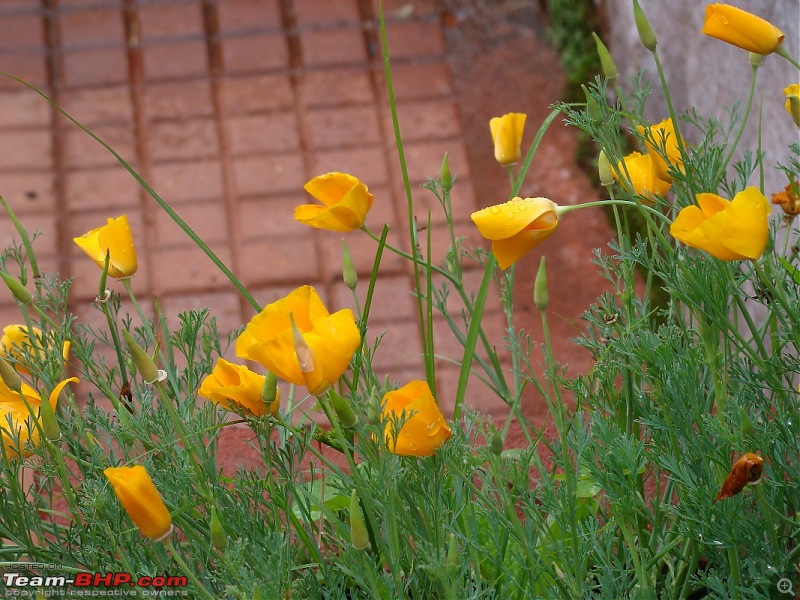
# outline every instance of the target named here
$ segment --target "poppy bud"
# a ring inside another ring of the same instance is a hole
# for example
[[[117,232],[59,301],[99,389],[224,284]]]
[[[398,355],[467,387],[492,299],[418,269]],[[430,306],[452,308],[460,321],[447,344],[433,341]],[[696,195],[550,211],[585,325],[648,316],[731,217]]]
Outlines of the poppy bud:
[[[656,49],[657,43],[657,38],[638,0],[633,0],[633,6],[634,20],[642,43],[648,50],[653,51]]]
[[[456,535],[452,533],[448,535],[448,545],[446,557],[446,565],[449,570],[455,570],[458,566],[460,562],[458,552],[458,547]]]
[[[220,520],[215,506],[212,506],[211,511],[210,526],[209,524],[211,542],[212,546],[219,551],[224,551],[227,546],[227,536]]]
[[[545,256],[542,256],[535,280],[534,287],[534,303],[539,310],[543,312],[546,310],[549,303],[549,293],[546,274],[545,260]]]
[[[4,384],[11,390],[17,392],[21,390],[22,384],[21,378],[11,365],[4,359],[0,357],[0,378],[2,378]]]
[[[369,547],[370,543],[364,515],[360,505],[360,501],[356,490],[352,489],[349,510],[350,520],[351,542],[355,550],[363,550]]]
[[[353,262],[352,256],[344,238],[342,238],[342,266],[343,280],[346,286],[351,290],[355,290],[358,282],[358,277],[356,269]]]
[[[350,402],[331,389],[328,396],[331,404],[342,426],[346,428],[352,428],[357,422],[357,417]]]
[[[448,192],[452,189],[453,182],[451,173],[449,165],[449,159],[448,154],[449,153],[445,152],[440,170],[440,183],[443,191]]]
[[[145,382],[153,384],[161,379],[161,375],[155,363],[148,353],[136,342],[127,330],[121,328],[121,332],[130,351],[135,366]]]
[[[596,45],[598,56],[600,60],[603,73],[609,80],[616,78],[618,74],[617,68],[611,55],[608,49],[596,33],[593,32],[592,35]]]
[[[16,278],[0,270],[0,276],[14,296],[21,304],[30,304],[32,301],[32,295],[22,283]]]
[[[757,454],[751,453],[746,453],[739,458],[724,481],[721,490],[715,498],[714,502],[731,497],[741,492],[746,485],[760,482],[763,472],[763,458]]]
[[[614,172],[610,162],[605,152],[602,149],[598,157],[598,173],[601,185],[605,187],[613,185],[615,181]]]

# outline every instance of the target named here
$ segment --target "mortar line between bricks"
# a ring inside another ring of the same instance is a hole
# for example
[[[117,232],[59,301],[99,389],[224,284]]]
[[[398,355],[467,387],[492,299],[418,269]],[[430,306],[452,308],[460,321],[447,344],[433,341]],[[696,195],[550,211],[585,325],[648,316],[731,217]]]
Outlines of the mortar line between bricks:
[[[56,221],[56,246],[58,250],[57,265],[61,279],[68,279],[71,275],[69,256],[70,252],[69,217],[67,208],[66,183],[65,137],[62,127],[60,113],[52,104],[49,108],[50,118],[50,130],[52,142],[53,173],[53,192],[55,197]],[[42,17],[44,21],[44,41],[47,51],[47,79],[50,90],[50,95],[54,102],[60,103],[60,91],[59,82],[62,72],[61,56],[55,51],[60,43],[59,25],[55,11],[58,0],[42,0]],[[44,102],[44,99],[36,98],[34,102]]]
[[[293,105],[298,126],[298,141],[303,163],[306,181],[315,175],[312,171],[311,149],[308,119],[300,101],[299,92],[304,61],[301,44],[296,25],[296,18],[294,8],[294,0],[280,0],[280,14],[289,49],[290,84],[292,89]],[[333,290],[330,271],[321,235],[331,232],[320,231],[315,229],[312,234],[317,262],[317,273],[327,298],[333,300]]]
[[[134,132],[134,140],[135,154],[139,163],[139,173],[145,181],[151,182],[151,158],[148,149],[148,131],[145,123],[144,104],[144,90],[145,82],[143,56],[137,42],[141,28],[137,9],[136,0],[123,0],[122,15],[124,22],[125,39],[128,40],[126,56],[127,56],[129,75],[129,90],[131,101]],[[152,230],[155,220],[155,210],[154,201],[144,189],[140,188],[138,194],[142,213],[143,231],[144,252],[140,251],[136,255],[145,257],[145,281],[148,295],[156,296],[159,291],[154,284],[157,280],[155,276],[157,264],[155,249],[155,236]],[[137,275],[142,275],[140,270]]]
[[[212,0],[202,0],[203,25],[206,39],[212,107],[216,132],[219,144],[219,152],[226,220],[228,244],[231,255],[231,269],[238,277],[242,277],[242,269],[239,218],[239,208],[238,191],[235,180],[230,138],[227,127],[227,115],[222,97],[223,91],[220,76],[224,71],[224,58],[219,37],[219,18],[216,1]],[[239,322],[245,322],[245,315],[250,314],[252,310],[245,298],[237,292],[237,303],[239,311]]]
[[[370,53],[368,57],[369,80],[374,101],[376,105],[379,119],[381,118],[381,108],[379,104],[382,100],[382,85],[379,79],[384,73],[379,28],[376,24],[362,29],[365,44]],[[393,159],[389,150],[394,146],[393,137],[386,133],[385,128],[381,126],[378,130],[378,134],[381,141],[381,148],[387,165],[388,187],[388,194],[392,204],[394,218],[401,233],[400,240],[407,242],[405,231],[408,219],[405,204],[401,207],[394,194],[402,180],[398,182],[394,169],[389,168],[388,162]],[[373,13],[371,0],[358,0],[358,7],[361,17],[362,23],[378,24],[377,15]],[[413,290],[413,280],[409,264],[404,261],[402,271],[407,282],[409,293]],[[422,326],[416,314],[412,319],[416,333],[418,348],[422,348]]]

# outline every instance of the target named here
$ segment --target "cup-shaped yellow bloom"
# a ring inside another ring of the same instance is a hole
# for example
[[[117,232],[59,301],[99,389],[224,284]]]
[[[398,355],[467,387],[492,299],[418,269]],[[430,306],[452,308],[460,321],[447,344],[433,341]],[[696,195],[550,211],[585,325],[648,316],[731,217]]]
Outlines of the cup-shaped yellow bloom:
[[[14,324],[3,327],[3,334],[0,338],[0,357],[10,360],[14,365],[17,371],[24,374],[30,374],[28,362],[30,357],[36,355],[33,347],[40,347],[42,340],[42,331],[35,327],[30,327],[33,335],[29,335],[27,325]],[[65,340],[62,349],[62,354],[64,361],[68,359],[71,343]]]
[[[130,518],[144,535],[157,541],[164,539],[172,530],[172,523],[171,516],[145,468],[139,464],[131,467],[110,467],[104,470],[104,474],[113,487],[114,491]]]
[[[619,174],[615,171],[615,177],[620,181],[620,175],[624,177],[627,172],[633,193],[648,201],[653,201],[656,196],[664,196],[669,190],[672,185],[659,177],[656,165],[650,154],[642,154],[638,152],[633,152],[623,158],[623,162],[618,165]]]
[[[340,232],[347,232],[360,228],[364,223],[367,214],[373,205],[374,197],[369,192],[367,186],[354,176],[339,172],[330,172],[316,177],[305,184],[304,189],[322,204],[307,204],[296,207],[294,217],[298,221],[312,227]]]
[[[730,201],[712,193],[697,194],[696,198],[699,206],[688,206],[682,209],[670,227],[670,234],[686,245],[703,250],[720,260],[758,259],[763,252],[768,240],[768,218],[771,211],[770,202],[756,187],[749,187],[738,194]]]
[[[382,419],[387,420],[384,434],[390,451],[396,454],[410,456],[432,456],[438,447],[452,436],[450,427],[440,411],[426,381],[415,380],[410,382],[401,388],[387,393],[383,398]],[[394,429],[402,423],[399,432]]]
[[[262,312],[252,318],[235,343],[237,357],[256,361],[285,381],[298,385],[310,385],[313,393],[336,382],[348,367],[351,359],[362,340],[351,309],[343,309],[330,315],[315,289],[310,286],[302,286],[285,297],[265,307]],[[292,324],[292,319],[308,347],[314,362],[313,374],[303,372],[298,361]],[[313,375],[313,382],[307,379]]]
[[[767,21],[757,16],[736,7],[725,4],[711,4],[706,7],[705,21],[702,33],[729,43],[743,49],[757,54],[766,55],[771,53],[778,49],[785,37],[782,31]]]
[[[103,269],[105,262],[106,254],[109,253],[109,264],[108,275],[114,278],[130,277],[137,271],[137,257],[127,215],[123,215],[114,219],[109,218],[106,225],[90,231],[82,236],[74,238],[74,242]]]
[[[198,394],[228,409],[238,407],[258,417],[262,416],[268,413],[275,414],[279,408],[280,404],[279,392],[276,390],[275,398],[268,406],[263,399],[262,393],[265,377],[254,372],[244,366],[231,363],[220,357],[211,373],[205,377],[200,386]]]
[[[499,117],[495,117],[490,120],[490,130],[494,145],[495,158],[497,162],[504,166],[510,165],[516,163],[521,158],[521,145],[524,128],[527,115],[522,113],[509,113]]]
[[[636,128],[643,137],[657,175],[661,180],[672,183],[672,179],[668,172],[669,165],[681,169],[683,165],[677,137],[672,118],[668,118],[658,123],[647,127],[640,126]]]
[[[39,413],[41,405],[41,398],[38,392],[27,384],[23,383],[19,392],[9,389],[5,382],[0,379],[0,429],[7,457],[12,458],[18,457],[15,436],[18,440],[22,456],[27,457],[31,452],[27,443],[34,446],[38,445],[40,437],[39,428],[33,419],[39,419]],[[78,382],[77,378],[73,377],[60,382],[54,389],[48,399],[52,412],[56,410],[59,396],[66,385],[71,382]],[[24,402],[20,393],[26,398]]]
[[[542,197],[530,198],[516,197],[504,204],[491,206],[475,212],[471,216],[481,235],[492,242],[492,251],[501,269],[506,269],[521,258],[534,247],[554,233],[559,224],[558,205],[550,200]]]

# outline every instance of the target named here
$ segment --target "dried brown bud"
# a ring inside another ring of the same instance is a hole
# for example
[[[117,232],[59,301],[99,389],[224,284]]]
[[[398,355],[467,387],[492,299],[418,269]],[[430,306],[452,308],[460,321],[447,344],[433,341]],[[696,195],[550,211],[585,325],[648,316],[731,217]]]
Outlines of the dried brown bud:
[[[740,457],[732,467],[730,472],[723,483],[721,490],[714,500],[714,502],[731,497],[741,492],[746,485],[759,482],[762,476],[764,459],[759,455],[752,453],[746,453]]]

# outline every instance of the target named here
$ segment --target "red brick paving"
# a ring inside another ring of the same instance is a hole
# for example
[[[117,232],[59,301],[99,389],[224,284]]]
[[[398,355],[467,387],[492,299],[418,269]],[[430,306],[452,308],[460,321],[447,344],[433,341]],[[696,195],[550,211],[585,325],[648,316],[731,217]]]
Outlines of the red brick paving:
[[[377,196],[368,224],[378,232],[385,221],[392,225],[389,240],[406,248],[406,202],[394,144],[376,28],[376,2],[351,0],[66,0],[0,2],[0,68],[39,85],[75,117],[93,129],[135,167],[236,273],[261,303],[272,301],[301,284],[313,284],[334,309],[353,304],[340,279],[340,234],[313,230],[292,221],[293,206],[309,201],[301,186],[311,177],[332,169],[359,176]],[[224,277],[109,154],[30,91],[0,77],[0,134],[7,150],[0,155],[0,188],[29,229],[44,232],[35,244],[42,263],[58,269],[62,278],[76,278],[69,300],[75,313],[102,328],[104,324],[90,305],[97,289],[98,268],[76,248],[70,239],[125,211],[130,218],[140,259],[134,289],[147,306],[154,296],[173,323],[179,311],[209,306],[225,334],[246,322],[253,312]],[[441,29],[433,0],[385,1],[396,96],[419,218],[433,209],[435,258],[443,256],[447,239],[436,201],[418,185],[437,172],[445,150],[459,181],[454,193],[459,234],[480,243],[467,215],[477,206]],[[380,332],[386,332],[373,364],[396,380],[423,377],[409,265],[386,252],[374,307],[370,341]],[[345,235],[360,273],[365,277],[372,265],[375,244],[359,231]],[[457,369],[440,360],[441,403],[449,411],[456,386]],[[460,349],[439,318],[441,354],[457,359]],[[0,294],[0,322],[18,322],[21,316],[7,294]],[[490,312],[483,321],[500,346],[504,323],[498,312]],[[500,405],[475,383],[474,403],[501,413]],[[14,232],[7,218],[0,217],[0,242],[10,244]],[[225,439],[241,439],[240,431],[225,432]]]

